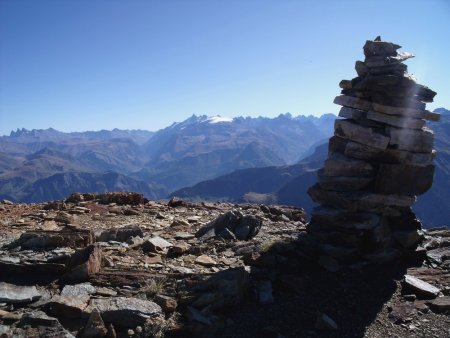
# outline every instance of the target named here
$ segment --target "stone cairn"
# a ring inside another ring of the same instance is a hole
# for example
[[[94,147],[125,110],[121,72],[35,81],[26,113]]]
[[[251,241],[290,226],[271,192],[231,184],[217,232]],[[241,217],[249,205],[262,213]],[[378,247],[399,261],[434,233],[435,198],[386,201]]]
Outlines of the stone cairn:
[[[415,56],[408,52],[396,52],[402,46],[382,40],[378,37],[373,41],[367,41],[363,48],[366,61],[356,61],[357,77],[351,80],[342,80],[339,85],[342,89],[342,95],[336,97],[334,103],[342,106],[338,116],[344,118],[335,120],[335,131],[329,142],[329,152],[323,168],[318,173],[318,183],[308,189],[308,194],[319,206],[313,209],[307,230],[320,244],[320,251],[341,261],[367,260],[372,261],[390,260],[415,251],[423,236],[420,222],[410,207],[416,200],[416,196],[424,193],[431,187],[434,173],[433,160],[436,152],[433,148],[434,135],[432,131],[425,127],[426,120],[438,121],[441,115],[425,110],[425,102],[432,102],[436,93],[428,88],[416,83],[414,77],[406,72],[407,66],[401,62]]]

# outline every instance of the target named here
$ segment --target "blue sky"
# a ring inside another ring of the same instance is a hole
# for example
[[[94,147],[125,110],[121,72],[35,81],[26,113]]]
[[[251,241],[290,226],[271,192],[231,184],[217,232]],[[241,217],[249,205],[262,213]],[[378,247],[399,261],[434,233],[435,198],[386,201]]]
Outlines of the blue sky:
[[[339,92],[338,81],[355,77],[354,62],[363,59],[362,47],[365,41],[380,35],[385,40],[403,45],[403,51],[415,52],[417,58],[407,61],[409,72],[414,73],[419,82],[438,92],[434,103],[428,105],[429,110],[439,107],[450,108],[450,0],[369,1],[321,0],[299,1],[232,0],[228,1],[202,0],[135,1],[67,0],[0,0],[0,136],[18,128],[38,129],[51,127],[64,131],[75,131],[119,128],[157,130],[195,114],[234,116],[276,116],[283,113],[320,115],[324,113],[336,113],[339,108],[331,103]]]

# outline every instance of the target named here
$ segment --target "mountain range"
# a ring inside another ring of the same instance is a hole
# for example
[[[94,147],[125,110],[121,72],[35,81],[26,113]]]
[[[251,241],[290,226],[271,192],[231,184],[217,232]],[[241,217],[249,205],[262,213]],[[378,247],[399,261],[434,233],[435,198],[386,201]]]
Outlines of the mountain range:
[[[315,148],[313,154],[304,158],[296,164],[288,166],[259,168],[240,170],[173,192],[171,196],[175,196],[187,199],[198,200],[214,200],[238,202],[272,203],[303,207],[309,212],[313,206],[313,202],[306,193],[307,189],[316,182],[316,171],[322,167],[327,155],[327,140]],[[419,196],[417,202],[413,205],[413,209],[426,227],[450,226],[450,111],[440,107],[434,111],[441,114],[441,122],[430,122],[429,127],[435,132],[435,147],[437,151],[435,162],[436,167],[433,187],[423,195]]]
[[[212,200],[292,205],[302,207],[309,211],[313,205],[305,190],[316,181],[316,171],[322,167],[327,155],[327,142],[333,131],[335,115],[327,114],[320,117],[282,114],[275,118],[238,118],[230,119],[217,116],[192,116],[184,121],[155,132],[140,130],[129,130],[95,131],[64,133],[51,128],[44,130],[18,130],[0,138],[0,198],[21,202],[35,202],[63,199],[73,192],[138,191],[153,200],[175,196],[193,200]],[[433,187],[425,194],[419,197],[413,208],[427,226],[449,226],[450,215],[450,111],[440,107],[437,111],[442,115],[441,122],[431,122],[430,127],[435,131],[435,146],[437,150],[435,177]]]
[[[0,197],[15,201],[34,202],[65,198],[69,192],[128,190],[141,192],[153,199],[164,198],[172,191],[240,169],[273,166],[292,165],[310,151],[312,146],[328,138],[333,128],[334,115],[328,114],[319,117],[282,114],[275,118],[238,118],[230,119],[217,116],[192,116],[184,121],[155,132],[140,130],[111,130],[65,133],[51,128],[44,130],[29,130],[23,129],[11,132],[9,136],[0,136]]]

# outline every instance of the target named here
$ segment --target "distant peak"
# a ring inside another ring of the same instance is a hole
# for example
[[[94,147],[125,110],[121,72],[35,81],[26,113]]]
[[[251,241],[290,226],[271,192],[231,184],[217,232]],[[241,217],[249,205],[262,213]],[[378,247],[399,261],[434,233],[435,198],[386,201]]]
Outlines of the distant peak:
[[[10,136],[11,137],[19,137],[23,135],[29,134],[30,132],[31,131],[25,128],[20,129],[18,128],[17,128],[16,131],[11,131]]]
[[[220,123],[228,123],[233,122],[233,118],[223,117],[219,115],[215,115],[217,116],[211,116],[206,119],[206,122],[213,124]]]

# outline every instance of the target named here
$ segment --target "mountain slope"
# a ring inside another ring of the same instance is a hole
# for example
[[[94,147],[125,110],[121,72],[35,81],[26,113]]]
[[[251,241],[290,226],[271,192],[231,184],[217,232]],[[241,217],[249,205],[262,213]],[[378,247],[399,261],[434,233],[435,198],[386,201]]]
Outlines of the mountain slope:
[[[150,159],[145,165],[143,169],[133,175],[133,177],[152,182],[162,182],[169,190],[174,190],[184,186],[190,186],[207,179],[211,179],[238,169],[294,164],[309,150],[312,144],[329,137],[333,125],[334,115],[328,114],[319,118],[311,116],[303,116],[293,117],[289,114],[282,114],[276,118],[244,118],[226,119],[218,117],[193,116],[181,123],[177,123],[156,133],[143,147],[146,154]]]
[[[221,176],[214,179],[199,183],[191,187],[178,190],[170,194],[169,198],[173,196],[198,200],[227,200],[239,202],[246,201],[252,201],[252,196],[256,198],[263,198],[258,194],[272,194],[275,198],[274,202],[285,204],[298,205],[299,197],[306,194],[306,189],[303,190],[299,189],[299,185],[304,184],[304,178],[308,177],[308,182],[315,177],[316,170],[322,166],[327,153],[327,144],[323,144],[316,148],[315,152],[297,164],[288,166],[277,166],[247,169],[235,171],[227,175]]]

